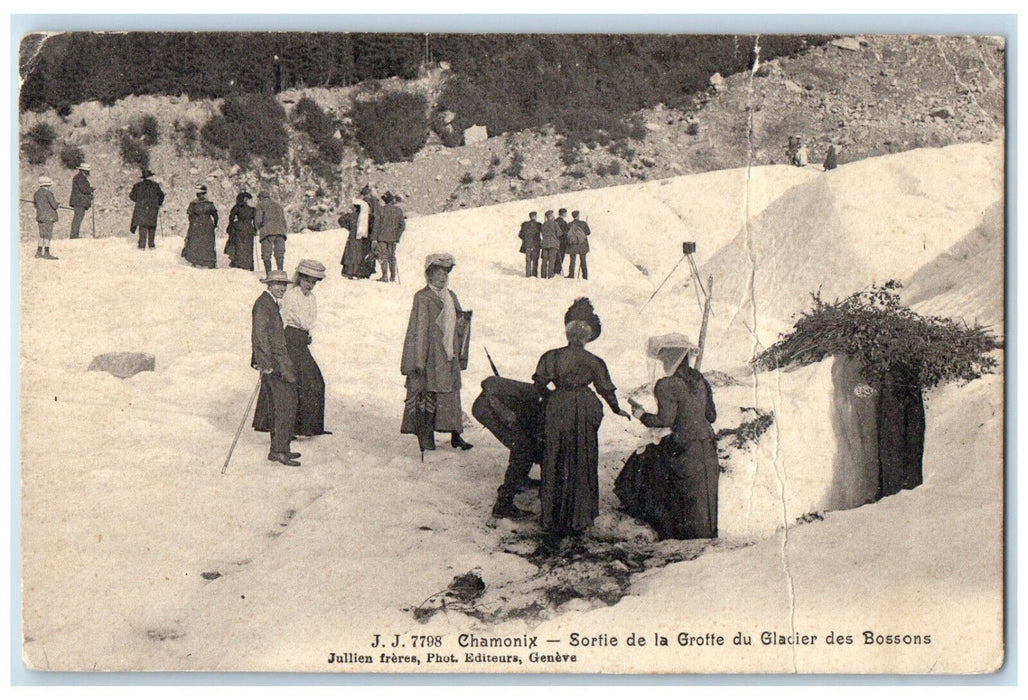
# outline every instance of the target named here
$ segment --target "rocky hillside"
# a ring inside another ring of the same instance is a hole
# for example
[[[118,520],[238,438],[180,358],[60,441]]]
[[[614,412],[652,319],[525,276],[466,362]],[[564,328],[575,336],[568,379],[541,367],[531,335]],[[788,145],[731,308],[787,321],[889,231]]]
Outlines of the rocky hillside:
[[[118,148],[120,130],[144,113],[158,118],[161,139],[151,151],[151,163],[167,194],[163,234],[180,235],[185,231],[185,209],[197,182],[205,182],[217,207],[226,215],[238,191],[273,186],[286,206],[294,229],[331,227],[340,210],[343,189],[369,181],[377,191],[402,193],[406,212],[416,215],[726,168],[784,162],[788,135],[802,135],[810,150],[811,167],[819,167],[829,144],[836,144],[841,163],[920,147],[995,140],[1004,137],[1006,52],[1003,40],[992,37],[871,36],[842,38],[797,56],[759,63],[747,73],[711,77],[709,90],[693,97],[688,108],[674,109],[660,105],[640,113],[646,137],[621,148],[579,148],[579,161],[569,166],[561,159],[560,137],[549,130],[505,134],[457,148],[446,148],[433,136],[411,162],[376,165],[355,154],[346,165],[343,184],[321,182],[303,163],[311,145],[295,133],[287,166],[245,170],[204,154],[185,126],[190,122],[201,126],[218,109],[215,102],[176,97],[131,97],[106,108],[94,102],[76,106],[69,116],[21,114],[20,133],[42,119],[58,130],[57,152],[63,143],[80,146],[93,168],[92,181],[96,188],[96,235],[127,235],[131,209],[127,194],[139,171],[123,163]],[[20,162],[21,199],[29,198],[41,173],[55,178],[57,199],[67,202],[72,174],[55,154],[43,166]],[[283,92],[278,98],[288,109],[303,94],[311,97],[336,116],[344,114],[357,88]],[[438,69],[404,86],[433,98],[447,73]],[[20,205],[21,236],[35,236],[31,205]],[[57,235],[67,235],[62,220]]]

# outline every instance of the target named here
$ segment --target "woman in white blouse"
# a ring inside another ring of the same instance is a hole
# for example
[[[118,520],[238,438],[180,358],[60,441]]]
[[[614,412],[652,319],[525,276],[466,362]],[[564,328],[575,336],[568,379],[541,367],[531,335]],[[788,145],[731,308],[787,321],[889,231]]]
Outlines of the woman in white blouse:
[[[298,400],[295,436],[311,436],[331,433],[324,428],[325,384],[322,374],[309,349],[311,338],[310,332],[315,324],[317,315],[316,299],[312,292],[316,283],[325,278],[325,266],[316,260],[300,260],[294,276],[294,283],[280,301],[280,310],[285,330],[287,349],[297,371],[297,394]]]

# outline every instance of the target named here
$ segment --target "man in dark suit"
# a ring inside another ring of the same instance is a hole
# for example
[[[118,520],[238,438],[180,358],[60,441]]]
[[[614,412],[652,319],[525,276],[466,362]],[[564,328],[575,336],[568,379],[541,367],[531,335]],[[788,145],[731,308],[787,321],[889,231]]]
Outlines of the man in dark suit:
[[[157,183],[150,179],[155,174],[148,168],[142,168],[142,179],[133,186],[129,196],[135,204],[129,231],[134,232],[139,229],[138,249],[155,249],[155,235],[159,210],[163,203],[165,195],[161,188]]]
[[[89,181],[90,164],[82,163],[77,168],[78,172],[73,178],[69,203],[74,212],[71,225],[70,238],[80,238],[80,228],[86,212],[93,204],[94,189]]]
[[[521,223],[519,237],[522,241],[520,251],[526,255],[525,277],[538,277],[539,260],[541,245],[541,225],[537,220],[537,212],[532,211],[529,215],[529,220]]]
[[[554,274],[559,276],[563,274],[563,264],[567,251],[567,235],[571,224],[566,220],[567,212],[567,208],[560,208],[558,211],[558,216],[556,220],[561,232],[558,241],[559,245],[554,270]]]
[[[263,281],[267,286],[267,290],[257,298],[252,311],[252,352],[251,365],[262,373],[261,396],[258,400],[258,413],[263,403],[271,411],[271,450],[267,459],[289,466],[301,466],[297,459],[301,454],[289,451],[297,411],[296,371],[287,351],[284,329],[278,303],[285,293],[289,284],[288,275],[283,270],[268,271]]]

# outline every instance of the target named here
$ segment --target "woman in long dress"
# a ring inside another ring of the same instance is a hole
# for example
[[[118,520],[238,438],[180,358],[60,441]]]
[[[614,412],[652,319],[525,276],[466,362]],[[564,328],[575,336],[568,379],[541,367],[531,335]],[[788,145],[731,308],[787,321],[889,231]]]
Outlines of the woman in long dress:
[[[245,191],[239,193],[230,214],[229,222],[226,228],[229,238],[224,251],[230,258],[230,267],[250,270],[254,270],[254,239],[257,231],[255,223],[255,208],[249,205],[252,195]]]
[[[615,493],[628,513],[652,526],[661,539],[696,539],[717,537],[717,526],[719,466],[712,424],[717,416],[710,385],[699,371],[688,364],[695,351],[684,347],[677,358],[665,355],[665,366],[668,376],[658,380],[653,389],[658,407],[656,414],[646,412],[638,405],[633,405],[633,414],[646,426],[652,428],[670,428],[671,432],[659,444],[649,445],[643,452],[631,455],[615,483]]]
[[[616,415],[631,417],[620,408],[607,367],[602,359],[585,350],[584,345],[600,335],[600,323],[588,299],[578,299],[565,316],[567,346],[547,351],[539,360],[533,379],[536,389],[545,398],[545,450],[541,473],[541,526],[552,535],[579,534],[589,528],[599,512],[598,462],[598,431],[603,415],[602,405],[588,385],[592,384]]]
[[[342,267],[342,275],[349,279],[358,279],[362,277],[362,269],[364,257],[363,252],[363,243],[358,236],[361,219],[361,206],[355,203],[352,210],[341,215],[338,220],[339,225],[348,231],[348,236],[340,263]]]
[[[309,349],[311,342],[311,331],[316,323],[317,313],[316,300],[312,292],[316,283],[325,278],[325,266],[318,261],[305,259],[300,261],[293,279],[293,284],[286,292],[279,303],[284,328],[287,351],[296,371],[297,410],[294,436],[314,436],[332,433],[324,429],[325,383],[321,372]],[[262,386],[257,402],[253,426],[258,431],[269,431],[271,426],[271,399]]]
[[[216,268],[216,261],[215,233],[218,222],[218,214],[214,204],[206,199],[207,187],[199,184],[196,189],[196,198],[188,205],[187,212],[189,224],[182,256],[195,267]]]
[[[447,253],[429,254],[425,264],[426,286],[415,294],[404,343],[400,372],[406,376],[407,393],[400,433],[417,435],[422,452],[435,449],[434,432],[448,432],[451,436],[451,447],[468,451],[474,446],[462,439],[463,422],[460,398],[461,370],[466,367],[467,358],[461,354],[466,345],[470,312],[464,312],[455,293],[448,288],[448,276],[455,264],[453,256]]]

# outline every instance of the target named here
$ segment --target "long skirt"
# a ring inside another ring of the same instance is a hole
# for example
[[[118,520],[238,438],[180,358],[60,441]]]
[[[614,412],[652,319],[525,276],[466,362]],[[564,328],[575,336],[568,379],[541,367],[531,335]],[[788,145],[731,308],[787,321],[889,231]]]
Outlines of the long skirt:
[[[598,460],[598,442],[597,433],[603,414],[602,403],[587,386],[568,389],[558,389],[549,396],[546,407],[545,430],[545,452],[541,470],[541,525],[548,533],[563,535],[579,533],[589,528],[599,513]]]
[[[202,267],[216,268],[216,256],[215,235],[214,230],[191,226],[187,236],[186,244],[181,255],[191,264]]]
[[[352,277],[365,277],[364,257],[365,239],[358,239],[354,233],[349,233],[341,261],[343,274]]]
[[[254,243],[255,235],[252,233],[233,233],[226,247],[225,252],[231,259],[230,267],[250,270],[254,270]]]
[[[716,449],[713,439],[692,440],[682,444],[669,435],[656,445],[648,445],[642,453],[635,453],[630,456],[615,482],[614,491],[626,512],[653,527],[661,539],[701,539],[717,537],[718,484],[719,470]]]
[[[325,383],[320,369],[309,351],[309,332],[287,325],[285,330],[287,350],[295,368],[297,377],[296,389],[297,397],[296,419],[293,434],[297,436],[314,436],[324,434]],[[271,426],[271,401],[262,384],[257,403],[253,424],[254,429],[260,431],[269,431]]]

